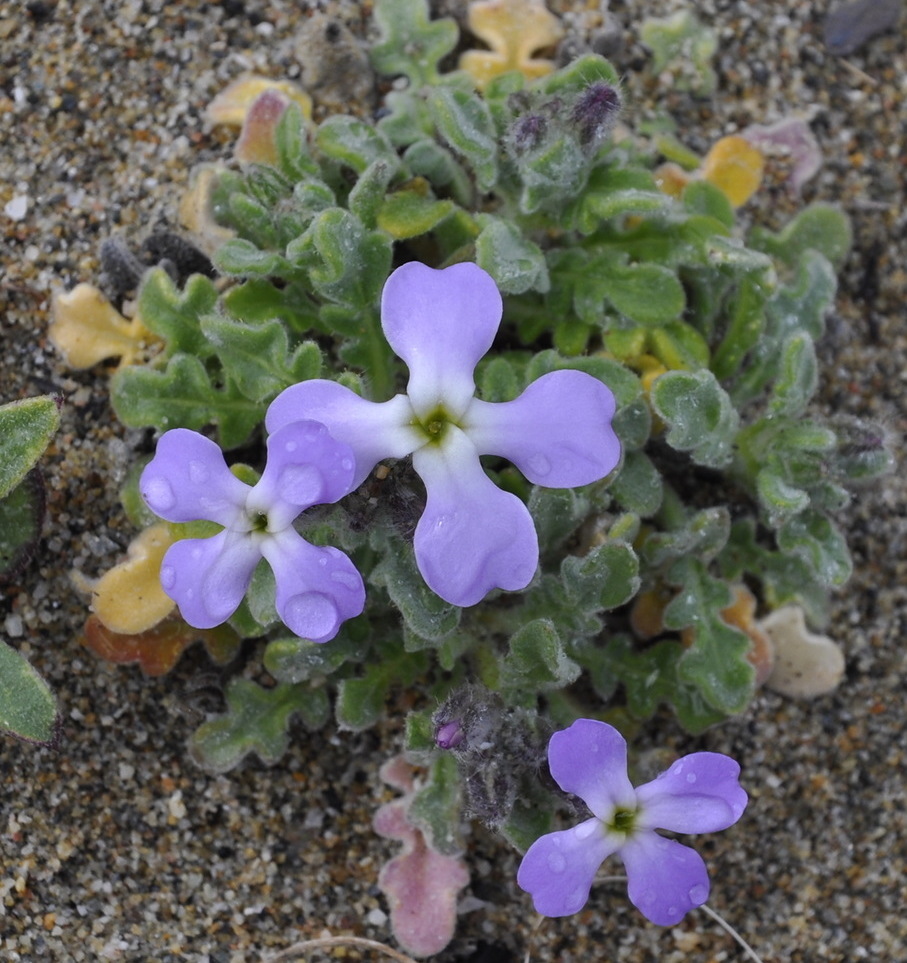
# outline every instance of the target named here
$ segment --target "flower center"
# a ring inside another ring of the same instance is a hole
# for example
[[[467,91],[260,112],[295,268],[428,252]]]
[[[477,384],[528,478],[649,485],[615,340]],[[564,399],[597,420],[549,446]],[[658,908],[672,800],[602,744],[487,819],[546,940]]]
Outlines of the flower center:
[[[439,405],[424,416],[416,416],[411,423],[413,427],[420,431],[425,437],[427,444],[440,445],[443,441],[449,426],[457,424],[456,420],[451,417],[443,406]]]
[[[611,820],[606,825],[609,830],[627,837],[631,835],[634,829],[638,813],[638,810],[616,809],[612,815]]]
[[[268,531],[269,519],[267,513],[261,511],[253,512],[248,515],[250,526],[250,531],[255,532],[264,533]]]

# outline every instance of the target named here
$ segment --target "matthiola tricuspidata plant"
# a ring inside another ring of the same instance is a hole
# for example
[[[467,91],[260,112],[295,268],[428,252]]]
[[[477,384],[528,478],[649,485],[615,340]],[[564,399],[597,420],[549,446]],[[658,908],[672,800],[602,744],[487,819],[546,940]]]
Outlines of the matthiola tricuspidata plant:
[[[852,562],[834,518],[856,487],[890,469],[891,455],[879,427],[823,412],[812,403],[820,375],[815,349],[851,239],[848,221],[833,205],[812,204],[778,232],[739,224],[735,211],[758,187],[763,159],[752,142],[728,137],[703,160],[669,134],[669,118],[637,130],[632,103],[609,62],[589,53],[559,69],[533,53],[560,34],[548,16],[532,20],[547,40],[510,49],[519,1],[481,9],[481,33],[500,40],[494,53],[445,74],[439,66],[458,43],[454,21],[430,19],[424,0],[378,0],[372,66],[392,83],[374,120],[334,114],[316,124],[302,114],[303,96],[261,79],[235,155],[199,171],[180,210],[210,261],[173,234],[155,235],[141,265],[120,240],[101,251],[114,301],[146,265],[129,320],[92,289],[58,300],[54,338],[88,360],[92,318],[103,318],[103,349],[124,359],[110,384],[115,411],[126,426],[148,429],[149,448],[124,489],[124,505],[138,528],[154,528],[156,551],[122,562],[117,587],[150,564],[180,611],[158,625],[168,605],[130,612],[131,636],[107,626],[99,652],[135,651],[167,627],[185,641],[220,627],[233,639],[259,639],[261,685],[239,671],[226,685],[226,711],[207,719],[190,739],[194,759],[225,772],[250,752],[273,764],[287,747],[289,719],[358,730],[397,715],[406,689],[405,751],[428,771],[401,808],[413,849],[394,871],[395,900],[427,865],[447,908],[458,889],[464,817],[479,818],[527,854],[520,877],[543,913],[572,912],[582,904],[599,861],[614,852],[627,864],[631,899],[654,921],[669,924],[706,897],[702,862],[655,830],[707,831],[732,825],[745,805],[735,762],[696,752],[650,784],[631,788],[615,723],[629,736],[664,707],[692,734],[746,710],[759,684],[772,678],[772,634],[761,620],[778,609],[800,636],[826,623],[828,593],[846,583]],[[585,800],[593,816],[570,836],[551,835],[560,795],[545,776],[545,746],[556,728],[549,756],[555,782]],[[602,732],[603,756],[570,750],[578,733]],[[657,863],[662,848],[683,858],[669,871]],[[100,599],[87,644],[99,635]]]

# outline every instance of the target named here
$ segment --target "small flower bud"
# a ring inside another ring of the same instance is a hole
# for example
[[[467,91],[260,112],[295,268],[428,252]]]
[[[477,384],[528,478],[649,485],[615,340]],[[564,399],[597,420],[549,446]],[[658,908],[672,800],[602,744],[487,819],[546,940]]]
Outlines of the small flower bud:
[[[510,140],[516,152],[520,153],[537,148],[545,136],[548,124],[547,120],[542,114],[527,113],[518,118],[513,125],[510,132]]]
[[[589,85],[573,105],[572,119],[579,129],[580,141],[583,145],[597,144],[609,133],[615,122],[621,106],[621,101],[618,91],[608,83],[599,82]]]
[[[463,742],[466,734],[460,719],[455,719],[441,725],[436,729],[435,736],[435,742],[439,749],[446,750],[455,749]]]

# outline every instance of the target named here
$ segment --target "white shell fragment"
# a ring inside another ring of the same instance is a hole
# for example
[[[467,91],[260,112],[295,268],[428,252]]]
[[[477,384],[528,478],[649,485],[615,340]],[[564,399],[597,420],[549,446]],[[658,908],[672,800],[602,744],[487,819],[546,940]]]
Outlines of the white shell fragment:
[[[802,608],[796,604],[780,607],[757,624],[770,637],[775,649],[775,666],[766,683],[767,688],[784,695],[796,698],[813,698],[833,691],[843,678],[845,664],[842,650],[831,638],[808,632]]]

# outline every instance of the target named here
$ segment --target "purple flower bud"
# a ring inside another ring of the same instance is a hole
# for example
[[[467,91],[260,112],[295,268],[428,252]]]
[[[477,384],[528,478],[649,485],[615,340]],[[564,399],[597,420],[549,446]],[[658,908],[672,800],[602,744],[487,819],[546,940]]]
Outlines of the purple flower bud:
[[[581,143],[585,145],[596,143],[603,139],[609,133],[615,122],[621,106],[621,101],[618,91],[608,83],[598,82],[588,86],[575,102],[572,113],[572,119],[579,129]]]
[[[510,132],[511,140],[516,151],[520,153],[536,148],[542,142],[547,130],[547,120],[543,115],[527,113],[518,118],[513,125]]]
[[[462,725],[462,721],[458,719],[454,719],[439,726],[436,731],[435,736],[436,745],[443,750],[448,750],[456,748],[464,741],[466,733]]]

